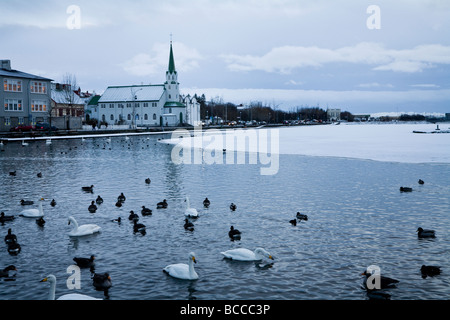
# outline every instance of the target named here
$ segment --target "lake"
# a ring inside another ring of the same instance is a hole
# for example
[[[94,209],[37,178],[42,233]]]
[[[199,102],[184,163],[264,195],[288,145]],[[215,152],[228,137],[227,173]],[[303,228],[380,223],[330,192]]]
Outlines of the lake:
[[[68,268],[76,257],[96,256],[95,272],[110,274],[113,285],[109,292],[109,300],[368,300],[361,274],[369,265],[379,266],[381,274],[401,281],[396,287],[384,291],[394,300],[433,300],[448,299],[450,292],[449,253],[450,163],[409,163],[295,154],[280,154],[278,174],[265,176],[260,174],[261,165],[213,164],[174,164],[171,159],[172,145],[157,142],[164,135],[113,137],[110,142],[103,138],[55,140],[49,145],[44,141],[32,141],[25,148],[19,142],[7,143],[0,154],[1,176],[0,210],[17,218],[0,226],[0,235],[5,236],[9,227],[16,234],[23,250],[16,256],[9,255],[5,242],[0,243],[0,269],[12,264],[18,268],[11,279],[0,279],[0,300],[46,300],[50,284],[38,282],[52,273],[57,277],[56,297],[73,292],[67,288]],[[197,261],[195,268],[200,280],[186,281],[173,279],[161,271],[167,264],[186,263],[190,251],[195,252]],[[220,252],[235,248],[253,249],[263,247],[274,256],[274,261],[242,262],[225,260]],[[39,227],[34,220],[18,216],[25,207],[20,205],[20,199],[35,201],[34,209],[40,197],[44,197],[45,227]],[[102,227],[100,234],[77,239],[69,238],[68,216],[74,216],[80,224],[96,224]],[[193,233],[183,228],[186,195],[190,198],[190,204],[200,212]],[[81,293],[104,299],[103,292],[94,290],[91,270],[81,269]],[[128,219],[130,209],[139,214],[141,222],[147,226],[147,234],[134,233],[132,224]],[[423,264],[441,266],[443,274],[423,279],[419,269]],[[436,230],[436,239],[418,239],[416,231],[418,227]],[[99,194],[104,200],[95,213],[89,213],[88,206]],[[242,232],[241,240],[231,241],[227,234],[231,225]],[[308,215],[308,221],[299,221],[295,227],[289,222],[298,212]],[[152,209],[153,215],[144,217],[139,213],[142,205]],[[121,192],[127,199],[121,208],[114,206]],[[156,204],[165,198],[169,204],[167,209],[156,209]],[[81,187],[94,185],[93,193],[82,192]],[[413,192],[401,193],[400,186],[413,187]],[[212,201],[209,208],[203,208],[203,200],[207,197]],[[228,208],[232,202],[238,206],[234,213]],[[121,225],[110,220],[122,217]],[[55,207],[49,205],[53,198],[57,203]],[[425,180],[424,186],[417,183],[418,179]],[[146,178],[151,178],[151,184],[144,183]],[[8,175],[16,169],[16,176]]]

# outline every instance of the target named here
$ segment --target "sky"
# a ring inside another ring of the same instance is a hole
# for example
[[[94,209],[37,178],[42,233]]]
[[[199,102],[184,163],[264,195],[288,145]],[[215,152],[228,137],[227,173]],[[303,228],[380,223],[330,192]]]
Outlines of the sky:
[[[246,105],[256,102],[261,102],[274,108],[288,111],[303,106],[319,106],[323,108],[338,108],[357,114],[388,112],[450,113],[450,1],[446,0],[326,0],[167,0],[163,1],[59,0],[0,0],[0,59],[9,59],[14,69],[50,78],[60,83],[66,74],[74,74],[82,90],[102,94],[108,86],[164,83],[169,57],[170,43],[172,39],[178,79],[183,94],[205,94],[206,98]]]

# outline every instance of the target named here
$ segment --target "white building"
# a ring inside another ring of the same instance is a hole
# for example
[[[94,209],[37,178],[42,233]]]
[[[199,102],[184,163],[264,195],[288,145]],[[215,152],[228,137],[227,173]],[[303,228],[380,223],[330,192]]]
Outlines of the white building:
[[[175,66],[172,43],[170,49],[169,66],[166,75],[166,80],[165,84],[155,85],[109,86],[98,101],[98,120],[106,122],[110,125],[117,124],[127,124],[131,127],[167,126],[198,125],[200,121],[200,105],[195,98],[181,96],[179,88],[178,75]]]
[[[341,113],[341,109],[327,109],[327,117],[328,121],[339,121],[341,120],[340,115]]]

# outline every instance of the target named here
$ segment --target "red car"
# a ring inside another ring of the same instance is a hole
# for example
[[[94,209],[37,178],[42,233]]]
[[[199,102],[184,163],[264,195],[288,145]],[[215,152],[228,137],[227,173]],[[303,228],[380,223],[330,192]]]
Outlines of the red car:
[[[12,132],[26,132],[34,130],[34,127],[30,125],[21,125],[14,127],[9,130]]]

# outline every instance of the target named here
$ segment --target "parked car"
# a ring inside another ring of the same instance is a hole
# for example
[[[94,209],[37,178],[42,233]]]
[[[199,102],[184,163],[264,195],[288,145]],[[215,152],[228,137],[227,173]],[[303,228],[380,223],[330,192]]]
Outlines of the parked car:
[[[34,130],[34,127],[30,125],[21,125],[14,127],[10,129],[10,132],[28,132]]]
[[[35,127],[35,130],[40,131],[58,131],[59,129],[57,127],[53,126],[50,127],[50,124],[46,123],[37,123]]]

